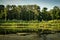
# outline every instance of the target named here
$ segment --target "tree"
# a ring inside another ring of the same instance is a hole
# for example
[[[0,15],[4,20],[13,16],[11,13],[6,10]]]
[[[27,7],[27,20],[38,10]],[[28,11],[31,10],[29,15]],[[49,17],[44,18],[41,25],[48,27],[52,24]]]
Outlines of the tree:
[[[42,10],[42,15],[41,13],[42,17],[42,20],[46,20],[45,21],[53,19],[51,17],[51,16],[47,10],[47,8],[45,6]]]
[[[50,10],[51,15],[53,20],[56,19],[60,19],[60,15],[58,14],[60,14],[60,10],[58,6],[54,6],[52,10]]]
[[[9,10],[7,11],[7,19],[9,19],[9,20],[18,19],[18,12],[15,5],[10,6],[10,8],[8,8]],[[9,6],[8,7],[9,7]]]
[[[4,5],[0,5],[0,19],[4,19],[4,10],[5,6]]]
[[[5,5],[4,7],[4,5],[0,5],[0,13],[3,12],[4,12]]]
[[[22,8],[22,10],[20,14],[20,19],[23,20],[33,20],[34,18],[34,12],[25,8]]]

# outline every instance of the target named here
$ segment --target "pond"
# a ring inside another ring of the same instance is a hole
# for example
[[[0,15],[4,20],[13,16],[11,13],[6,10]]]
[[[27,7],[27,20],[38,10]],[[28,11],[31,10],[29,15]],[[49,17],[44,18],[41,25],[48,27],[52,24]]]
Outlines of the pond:
[[[34,33],[26,33],[28,34],[24,33],[19,33],[17,34],[12,34],[0,35],[0,40],[60,40],[60,33],[50,34],[46,35],[46,34],[39,36],[38,34]],[[25,34],[26,35],[21,35],[21,34]]]

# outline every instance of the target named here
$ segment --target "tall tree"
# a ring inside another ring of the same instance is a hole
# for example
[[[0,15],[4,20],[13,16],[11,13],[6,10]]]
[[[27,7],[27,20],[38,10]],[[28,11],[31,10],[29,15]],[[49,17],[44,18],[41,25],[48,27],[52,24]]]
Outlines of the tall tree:
[[[52,10],[50,10],[51,16],[52,14],[52,19],[60,19],[60,15],[58,14],[60,14],[60,10],[58,6],[54,6]]]
[[[4,5],[0,5],[0,19],[4,19],[4,10],[5,6]]]
[[[42,14],[40,15],[42,15],[42,19],[48,21],[46,20],[51,20],[51,16],[47,10],[47,8],[45,6],[42,10]]]

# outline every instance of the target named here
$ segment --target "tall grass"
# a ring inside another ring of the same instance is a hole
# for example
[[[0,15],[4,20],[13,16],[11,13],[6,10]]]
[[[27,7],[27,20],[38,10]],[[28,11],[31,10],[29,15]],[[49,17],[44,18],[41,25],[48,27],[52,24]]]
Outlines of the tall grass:
[[[46,21],[39,22],[36,20],[34,21],[7,21],[0,23],[0,32],[1,34],[5,34],[6,32],[6,34],[11,33],[24,32],[36,32],[40,29],[46,30],[46,29],[54,31],[58,31],[59,30],[60,32],[60,20],[56,20]]]

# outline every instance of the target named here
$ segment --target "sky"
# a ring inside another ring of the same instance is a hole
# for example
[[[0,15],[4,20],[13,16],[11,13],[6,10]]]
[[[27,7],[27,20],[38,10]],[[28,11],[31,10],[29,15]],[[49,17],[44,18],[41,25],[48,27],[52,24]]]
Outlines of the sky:
[[[35,4],[40,6],[40,8],[47,7],[48,9],[48,10],[53,8],[55,6],[59,6],[60,8],[60,0],[0,0],[0,6],[1,4],[4,5],[34,5]]]

